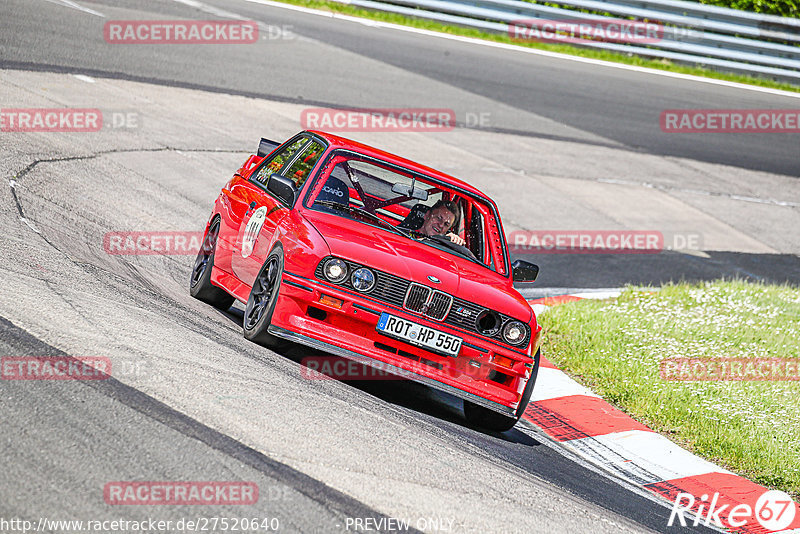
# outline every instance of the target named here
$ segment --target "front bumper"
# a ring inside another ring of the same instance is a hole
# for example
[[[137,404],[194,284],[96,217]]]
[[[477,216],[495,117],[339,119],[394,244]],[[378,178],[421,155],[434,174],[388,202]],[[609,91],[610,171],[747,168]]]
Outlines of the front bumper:
[[[514,416],[533,366],[530,354],[511,349],[471,333],[437,322],[322,281],[285,272],[269,331],[273,335],[352,360],[438,389],[508,416]],[[375,330],[381,312],[386,312],[462,338],[463,344],[458,357],[441,355],[412,344],[386,336]],[[319,301],[323,295],[344,301],[340,309]]]

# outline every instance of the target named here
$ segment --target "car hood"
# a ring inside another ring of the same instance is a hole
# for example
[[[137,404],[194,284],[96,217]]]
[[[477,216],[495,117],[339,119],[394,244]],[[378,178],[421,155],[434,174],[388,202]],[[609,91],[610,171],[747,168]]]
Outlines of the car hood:
[[[356,262],[447,293],[527,322],[533,316],[530,306],[514,289],[510,280],[488,269],[458,256],[373,226],[323,212],[308,211],[304,215],[323,237],[329,246],[332,255]]]

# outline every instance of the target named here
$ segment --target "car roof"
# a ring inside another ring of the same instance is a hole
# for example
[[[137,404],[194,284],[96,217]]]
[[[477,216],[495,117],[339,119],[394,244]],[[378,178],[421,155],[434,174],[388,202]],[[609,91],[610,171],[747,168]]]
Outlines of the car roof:
[[[437,170],[410,160],[365,144],[326,132],[315,130],[307,130],[307,131],[325,139],[333,149],[347,149],[351,150],[391,162],[418,172],[429,175],[446,183],[460,188],[471,194],[482,198],[494,204],[490,198],[478,189],[471,185],[461,180]]]

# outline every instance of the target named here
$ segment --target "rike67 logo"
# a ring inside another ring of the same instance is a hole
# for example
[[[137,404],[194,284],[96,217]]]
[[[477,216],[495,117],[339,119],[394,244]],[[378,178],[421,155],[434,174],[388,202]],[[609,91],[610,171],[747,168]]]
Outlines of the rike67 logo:
[[[709,501],[709,494],[703,494],[698,500],[692,493],[677,493],[667,525],[672,527],[676,519],[681,526],[709,526],[713,525],[717,527],[734,531],[742,531],[742,526],[747,531],[759,531],[755,522],[765,530],[771,532],[783,531],[793,523],[797,510],[797,506],[789,495],[782,491],[770,490],[759,496],[754,507],[745,503],[734,503],[717,493]]]

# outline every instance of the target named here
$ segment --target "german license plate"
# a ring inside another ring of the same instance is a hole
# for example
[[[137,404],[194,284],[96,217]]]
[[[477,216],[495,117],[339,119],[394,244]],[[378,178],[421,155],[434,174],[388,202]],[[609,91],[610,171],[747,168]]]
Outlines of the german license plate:
[[[387,313],[382,313],[378,322],[376,330],[381,333],[436,352],[451,356],[458,356],[463,339]]]

